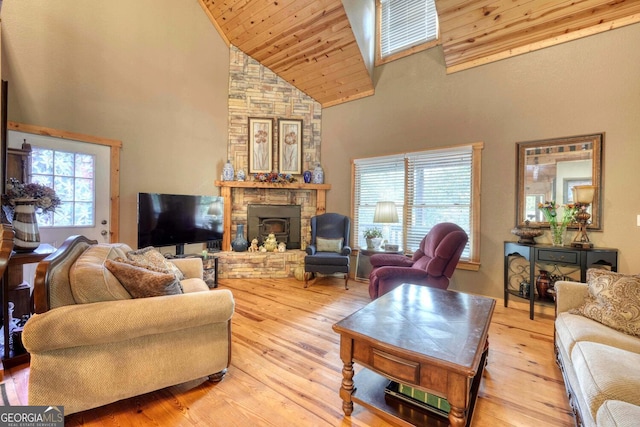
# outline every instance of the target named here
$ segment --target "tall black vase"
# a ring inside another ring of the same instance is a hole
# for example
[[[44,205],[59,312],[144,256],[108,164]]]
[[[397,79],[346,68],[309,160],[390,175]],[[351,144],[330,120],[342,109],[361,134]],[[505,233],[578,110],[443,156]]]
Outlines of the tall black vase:
[[[236,237],[231,244],[233,251],[238,252],[242,252],[247,251],[248,247],[248,242],[244,236],[244,224],[237,224],[237,230]]]

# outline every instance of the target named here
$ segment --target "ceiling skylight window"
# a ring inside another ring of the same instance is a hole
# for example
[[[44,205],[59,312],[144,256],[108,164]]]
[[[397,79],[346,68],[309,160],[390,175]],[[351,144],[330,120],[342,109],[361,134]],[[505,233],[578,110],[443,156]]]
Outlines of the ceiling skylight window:
[[[378,7],[379,32],[378,47],[378,59],[383,61],[388,58],[402,52],[409,54],[432,46],[438,37],[438,19],[434,0],[379,0]]]

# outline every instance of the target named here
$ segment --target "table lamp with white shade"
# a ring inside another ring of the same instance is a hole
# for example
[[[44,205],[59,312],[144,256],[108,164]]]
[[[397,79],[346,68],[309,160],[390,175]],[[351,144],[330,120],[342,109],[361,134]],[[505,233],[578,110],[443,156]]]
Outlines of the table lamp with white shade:
[[[587,227],[591,214],[587,210],[589,206],[593,201],[596,190],[596,186],[590,185],[577,185],[572,188],[573,198],[573,202],[579,205],[579,211],[576,213],[575,218],[579,225],[579,229],[571,245],[572,247],[589,248],[593,247],[593,243],[590,242],[587,233]]]
[[[394,202],[390,201],[379,201],[376,205],[373,222],[378,223],[385,224],[383,232],[383,238],[388,238],[390,234],[388,224],[395,223],[399,222],[396,206]]]

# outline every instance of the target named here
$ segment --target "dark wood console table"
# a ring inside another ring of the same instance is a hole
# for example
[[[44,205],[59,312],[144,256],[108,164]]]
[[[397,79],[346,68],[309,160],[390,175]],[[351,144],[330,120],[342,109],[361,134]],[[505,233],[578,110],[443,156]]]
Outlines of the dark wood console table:
[[[18,354],[14,354],[10,346],[9,315],[8,317],[10,294],[10,290],[22,284],[22,267],[26,264],[37,263],[55,251],[56,248],[48,244],[41,244],[35,251],[26,253],[19,253],[13,252],[8,262],[8,265],[3,277],[3,283],[1,288],[2,296],[2,309],[3,335],[2,340],[3,349],[1,357],[2,361],[0,364],[0,376],[4,371],[4,367],[11,367],[25,362],[29,360],[29,353]],[[29,315],[33,312],[30,295],[27,304],[29,308]],[[13,301],[15,306],[17,301]]]
[[[617,271],[618,250],[613,248],[580,248],[565,246],[555,246],[547,244],[523,244],[515,242],[504,242],[504,306],[508,307],[508,300],[510,295],[521,297],[518,290],[509,286],[511,281],[510,276],[513,272],[510,268],[511,257],[518,256],[524,258],[528,263],[529,271],[527,276],[530,288],[527,296],[530,306],[530,319],[534,319],[535,284],[536,276],[536,265],[556,265],[573,267],[580,272],[579,281],[586,282],[586,270],[592,267],[604,266],[608,267],[613,271]]]

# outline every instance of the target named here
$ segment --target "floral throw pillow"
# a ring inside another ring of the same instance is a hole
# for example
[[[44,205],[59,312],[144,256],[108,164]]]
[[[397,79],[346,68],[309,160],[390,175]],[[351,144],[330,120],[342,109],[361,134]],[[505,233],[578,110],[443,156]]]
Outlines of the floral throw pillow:
[[[640,337],[640,276],[634,275],[627,275],[596,268],[587,270],[587,282],[589,293],[581,307],[569,311],[574,314],[579,314],[622,332]]]
[[[152,247],[148,247],[133,251],[129,251],[126,255],[129,260],[134,262],[138,265],[148,268],[150,267],[168,270],[170,272],[175,275],[178,280],[183,280],[184,276],[180,269],[176,265],[165,259],[165,258],[159,251]]]

